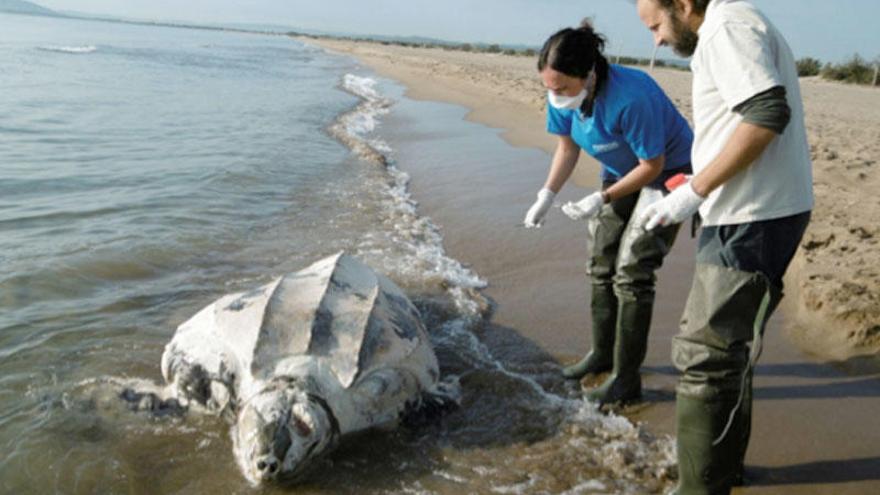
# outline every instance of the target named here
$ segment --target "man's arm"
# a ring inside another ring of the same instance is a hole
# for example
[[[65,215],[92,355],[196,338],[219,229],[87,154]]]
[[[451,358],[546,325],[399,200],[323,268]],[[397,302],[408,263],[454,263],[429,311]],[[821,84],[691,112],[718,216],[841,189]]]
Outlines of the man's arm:
[[[752,164],[764,151],[769,144],[777,135],[773,130],[743,121],[735,130],[733,134],[717,157],[691,181],[694,192],[705,198],[715,189]]]
[[[737,106],[733,107],[733,111],[743,116],[743,121],[770,129],[781,135],[787,126],[791,118],[791,110],[786,99],[786,90],[784,86],[776,86],[768,90],[757,94]]]
[[[774,97],[769,105],[764,102],[747,109],[742,122],[737,126],[717,157],[689,182],[648,208],[639,220],[642,226],[649,230],[658,226],[681,222],[695,213],[708,195],[731,178],[754,163],[788,122],[790,112],[787,104],[779,105],[778,98]],[[752,97],[744,103],[752,102],[756,97]],[[738,104],[737,109],[743,106]]]
[[[752,97],[733,108],[734,112],[740,113],[743,117],[743,122],[737,127],[721,152],[701,173],[694,177],[692,184],[694,191],[701,196],[705,197],[715,189],[753,163],[763,152],[776,135],[782,134],[791,118],[791,111],[786,99],[786,89],[782,86],[777,86]]]

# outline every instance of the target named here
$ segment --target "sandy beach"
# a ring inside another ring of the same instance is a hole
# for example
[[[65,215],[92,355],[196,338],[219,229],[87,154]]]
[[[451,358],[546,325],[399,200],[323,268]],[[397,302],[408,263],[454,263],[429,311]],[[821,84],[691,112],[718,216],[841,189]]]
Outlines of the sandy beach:
[[[875,219],[880,215],[880,199],[873,193],[880,185],[880,174],[875,173],[880,151],[880,91],[872,88],[843,85],[805,77],[802,87],[814,168],[816,206],[809,229],[789,275],[788,295],[799,300],[797,316],[803,327],[798,342],[814,353],[838,359],[880,351],[880,271],[876,267],[880,261],[880,250],[876,249],[880,235]],[[353,55],[382,74],[407,84],[409,97],[452,102],[471,108],[468,119],[503,129],[502,136],[514,146],[536,147],[552,153],[556,140],[544,130],[544,92],[536,75],[533,57],[474,53],[322,39],[310,40],[330,49]],[[687,118],[691,116],[689,72],[657,68],[653,75]],[[598,165],[584,154],[573,179],[580,186],[595,187]]]
[[[877,218],[880,213],[880,198],[873,194],[880,184],[876,168],[880,142],[880,91],[810,79],[801,80],[814,165],[816,204],[812,222],[786,279],[786,300],[769,325],[764,353],[757,372],[754,435],[747,460],[749,484],[735,493],[877,493],[880,489],[880,429],[876,428],[876,412],[880,402],[880,368],[876,354],[880,347],[880,279]],[[586,258],[584,228],[553,211],[546,226],[538,231],[515,228],[544,180],[555,140],[544,131],[544,94],[531,57],[473,53],[324,39],[301,39],[334,52],[351,55],[381,75],[403,83],[410,98],[454,103],[470,109],[466,119],[500,129],[501,136],[514,146],[546,151],[533,165],[453,171],[456,177],[434,182],[414,174],[411,188],[423,211],[442,227],[448,253],[469,265],[490,283],[485,293],[496,305],[490,324],[514,330],[566,363],[588,350],[588,290],[583,268]],[[643,370],[647,400],[622,412],[658,434],[672,434],[675,373],[669,362],[670,338],[674,335],[691,279],[695,242],[683,231],[660,273],[649,351]],[[688,119],[691,115],[689,72],[658,68],[653,75]],[[558,201],[581,197],[597,185],[598,165],[583,155],[573,184],[567,185]]]

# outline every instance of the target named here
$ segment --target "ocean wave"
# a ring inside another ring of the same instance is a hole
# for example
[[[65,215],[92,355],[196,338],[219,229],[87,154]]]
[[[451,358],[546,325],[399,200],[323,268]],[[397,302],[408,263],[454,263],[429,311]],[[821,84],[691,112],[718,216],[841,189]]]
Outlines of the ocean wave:
[[[361,77],[351,74],[346,74],[341,84],[342,89],[361,98],[361,102],[355,109],[341,115],[329,129],[330,134],[354,151],[358,156],[366,161],[382,165],[388,165],[387,155],[391,150],[387,143],[379,138],[368,139],[367,135],[378,129],[380,117],[388,113],[392,102],[378,93],[375,88],[376,80],[366,77]]]
[[[97,47],[93,45],[84,45],[80,46],[44,46],[38,47],[39,50],[46,51],[62,53],[77,54],[86,54],[91,53],[97,51]]]
[[[457,260],[447,256],[439,228],[428,218],[421,216],[417,210],[417,204],[409,192],[409,175],[396,166],[390,157],[393,150],[389,144],[375,134],[381,123],[381,117],[389,112],[393,102],[384,96],[376,89],[377,82],[374,78],[345,74],[340,87],[360,98],[362,102],[352,110],[340,116],[329,130],[331,134],[349,147],[363,160],[384,166],[389,179],[382,187],[385,193],[384,207],[391,217],[391,221],[386,222],[393,231],[391,236],[397,246],[404,250],[404,260],[394,260],[391,270],[406,278],[419,278],[444,287],[454,303],[456,311],[466,318],[479,319],[488,307],[488,301],[478,292],[488,283]],[[381,252],[382,246],[367,237],[360,246],[363,253]]]

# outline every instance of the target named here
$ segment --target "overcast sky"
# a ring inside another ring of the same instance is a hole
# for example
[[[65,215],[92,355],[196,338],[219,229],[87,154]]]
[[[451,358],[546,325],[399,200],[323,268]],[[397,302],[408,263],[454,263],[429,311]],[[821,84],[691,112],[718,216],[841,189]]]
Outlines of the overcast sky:
[[[458,41],[538,45],[558,28],[576,24],[585,16],[594,16],[596,27],[609,38],[608,53],[647,56],[651,53],[651,37],[636,16],[633,0],[250,0],[34,0],[38,4],[57,10],[66,10],[158,20],[177,20],[214,23],[268,23],[299,28],[353,33],[408,36],[415,35]],[[880,0],[753,0],[785,34],[797,57],[812,56],[825,61],[841,61],[857,52],[868,59],[880,58]],[[664,49],[660,57],[672,57],[672,52]]]

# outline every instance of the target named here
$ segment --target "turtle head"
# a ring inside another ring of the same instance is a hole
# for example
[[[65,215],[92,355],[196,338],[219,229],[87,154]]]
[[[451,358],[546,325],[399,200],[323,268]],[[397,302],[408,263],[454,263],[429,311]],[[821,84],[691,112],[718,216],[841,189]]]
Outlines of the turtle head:
[[[246,477],[253,483],[258,484],[266,481],[295,479],[309,465],[310,461],[326,450],[335,437],[332,420],[327,409],[316,398],[296,389],[286,388],[266,388],[245,404],[240,411],[233,435],[235,456]]]

